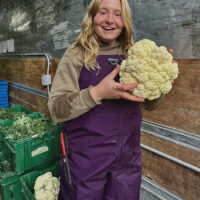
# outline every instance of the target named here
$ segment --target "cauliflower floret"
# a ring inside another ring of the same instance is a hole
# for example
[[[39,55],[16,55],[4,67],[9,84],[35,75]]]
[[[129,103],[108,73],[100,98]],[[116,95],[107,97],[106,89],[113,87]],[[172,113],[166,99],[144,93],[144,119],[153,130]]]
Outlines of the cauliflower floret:
[[[53,177],[51,172],[46,172],[46,173],[38,177],[35,182],[34,188],[35,192],[34,192],[36,200],[57,200],[59,191],[60,183],[58,179],[59,178]]]
[[[152,100],[160,97],[161,94],[167,94],[172,88],[172,81],[178,77],[178,67],[177,63],[173,63],[173,58],[171,54],[167,51],[166,47],[162,46],[158,47],[153,41],[147,39],[143,39],[135,43],[133,47],[128,50],[128,58],[123,61],[120,68],[120,83],[130,83],[137,82],[138,84],[137,88],[131,90],[131,93],[136,96],[146,98],[149,100]]]
[[[48,190],[41,189],[41,190],[35,192],[35,196],[36,200],[55,200],[56,199],[52,191]]]
[[[34,190],[39,190],[44,187],[46,183],[44,182],[48,182],[52,177],[52,173],[50,172],[48,172],[44,174],[43,175],[38,177],[35,182]]]

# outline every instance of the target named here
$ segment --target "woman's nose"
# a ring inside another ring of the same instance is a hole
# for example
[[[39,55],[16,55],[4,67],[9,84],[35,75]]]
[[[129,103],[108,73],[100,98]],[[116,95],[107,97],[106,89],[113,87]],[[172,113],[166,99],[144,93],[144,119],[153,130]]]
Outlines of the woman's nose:
[[[113,22],[113,15],[114,14],[110,13],[107,15],[106,21],[108,24],[112,24]]]

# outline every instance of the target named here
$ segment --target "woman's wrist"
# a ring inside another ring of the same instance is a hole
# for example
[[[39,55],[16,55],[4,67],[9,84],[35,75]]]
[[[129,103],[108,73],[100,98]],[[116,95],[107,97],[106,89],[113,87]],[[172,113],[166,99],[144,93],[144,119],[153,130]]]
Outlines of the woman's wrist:
[[[98,103],[97,104],[101,102],[102,100],[102,99],[99,94],[100,94],[98,90],[98,86],[94,86],[90,88],[90,94],[94,101]]]

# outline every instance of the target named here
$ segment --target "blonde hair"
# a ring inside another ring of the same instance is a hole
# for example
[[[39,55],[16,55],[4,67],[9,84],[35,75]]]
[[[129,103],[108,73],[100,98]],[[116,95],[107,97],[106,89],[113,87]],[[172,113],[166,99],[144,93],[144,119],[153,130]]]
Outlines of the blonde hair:
[[[81,30],[81,31],[78,37],[74,43],[68,49],[72,49],[76,47],[81,47],[83,50],[84,59],[85,66],[89,69],[94,69],[99,65],[96,63],[96,59],[99,53],[99,49],[98,38],[94,31],[93,20],[99,9],[102,0],[92,0],[89,6],[88,7],[87,11],[82,23]],[[133,31],[132,25],[132,21],[130,8],[127,0],[120,0],[122,8],[121,19],[122,17],[122,22],[124,26],[122,32],[118,38],[117,39],[119,40],[120,44],[120,48],[124,55],[127,55],[127,49],[131,47],[134,43],[132,35]]]

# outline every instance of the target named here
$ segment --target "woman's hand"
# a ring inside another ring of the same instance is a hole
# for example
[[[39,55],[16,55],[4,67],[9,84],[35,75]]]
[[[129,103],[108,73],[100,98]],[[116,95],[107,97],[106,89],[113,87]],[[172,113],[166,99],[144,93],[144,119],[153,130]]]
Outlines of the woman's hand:
[[[173,49],[168,49],[168,51],[171,55],[173,53]],[[172,61],[172,62],[178,64],[177,61],[173,60]],[[174,80],[172,80],[172,84],[174,84]],[[179,71],[178,74],[180,73]]]
[[[173,49],[168,49],[168,53],[173,54]],[[177,61],[173,60],[172,61],[173,63],[177,63]]]
[[[118,65],[114,70],[103,79],[100,83],[93,87],[92,87],[90,91],[91,95],[96,102],[100,101],[103,99],[119,99],[121,98],[133,101],[142,102],[144,102],[144,98],[142,98],[134,96],[127,92],[127,91],[136,87],[137,85],[137,83],[127,84],[121,84],[115,81],[114,78],[116,77],[120,70],[120,66]]]

